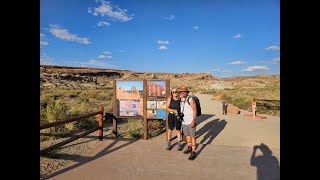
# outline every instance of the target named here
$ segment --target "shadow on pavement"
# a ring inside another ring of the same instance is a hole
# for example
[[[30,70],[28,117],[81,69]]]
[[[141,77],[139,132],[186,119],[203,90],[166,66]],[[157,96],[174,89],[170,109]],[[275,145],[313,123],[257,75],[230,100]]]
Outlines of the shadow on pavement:
[[[205,134],[203,138],[199,143],[198,141],[199,144],[203,144],[202,146],[197,152],[197,154],[198,156],[201,152],[206,146],[206,145],[211,143],[215,138],[225,127],[227,123],[227,121],[226,120],[216,119],[207,123],[200,129],[196,132],[196,139],[197,139],[204,134]],[[208,142],[204,144],[203,143],[206,141]]]
[[[46,179],[47,179],[51,178],[68,171],[72,169],[76,168],[85,164],[89,162],[99,158],[113,152],[131,144],[139,140],[139,139],[118,138],[117,138],[115,140],[104,149],[94,156],[92,157],[88,157],[77,155],[75,156],[79,156],[78,161],[78,163],[66,168],[59,170],[45,178]],[[128,141],[128,142],[118,147],[114,148],[111,150],[110,150],[118,141]],[[108,139],[115,139],[113,138],[105,138]]]
[[[272,152],[268,146],[262,143],[259,145],[255,145],[253,148],[253,152],[251,157],[250,164],[257,167],[257,180],[280,180],[280,166],[279,161],[276,157],[272,155]],[[256,152],[259,148],[262,153],[262,155],[260,155],[256,156]]]
[[[212,117],[216,115],[214,114],[203,114],[199,116],[198,115],[196,122],[197,126],[198,125],[204,121],[211,118]]]

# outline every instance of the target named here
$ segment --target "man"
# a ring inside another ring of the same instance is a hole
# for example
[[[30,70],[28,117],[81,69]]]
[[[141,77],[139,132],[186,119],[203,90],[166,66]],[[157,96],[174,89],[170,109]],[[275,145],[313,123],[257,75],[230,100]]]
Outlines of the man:
[[[190,152],[189,160],[194,160],[196,156],[195,150],[196,148],[196,139],[195,135],[196,129],[196,124],[197,110],[195,101],[190,96],[188,97],[190,91],[184,86],[183,85],[180,89],[180,95],[181,99],[180,108],[181,112],[184,116],[183,115],[182,128],[183,132],[186,137],[188,149],[184,151],[184,154],[189,154]],[[188,104],[187,100],[188,101],[190,102]]]

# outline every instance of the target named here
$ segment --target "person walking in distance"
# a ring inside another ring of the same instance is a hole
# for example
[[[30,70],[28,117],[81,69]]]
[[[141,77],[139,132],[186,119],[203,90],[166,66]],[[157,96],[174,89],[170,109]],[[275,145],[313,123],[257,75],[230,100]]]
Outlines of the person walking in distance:
[[[181,121],[177,118],[179,110],[180,110],[180,99],[178,96],[178,92],[176,88],[173,88],[171,91],[171,95],[167,100],[166,104],[166,108],[169,113],[168,118],[168,125],[167,140],[167,144],[166,148],[167,150],[171,150],[171,137],[173,129],[176,128],[177,137],[178,143],[178,150],[180,151],[182,150],[181,141]]]
[[[189,160],[194,160],[196,156],[195,149],[196,151],[196,139],[195,135],[196,131],[196,123],[197,111],[196,104],[192,97],[188,96],[190,91],[184,86],[183,85],[180,89],[181,104],[180,105],[181,115],[183,118],[182,125],[182,129],[186,137],[187,143],[187,148],[188,149],[183,152],[185,154],[189,154],[190,152]]]
[[[225,115],[226,114],[225,109],[225,104],[226,106],[225,101],[225,99],[223,97],[222,102],[222,106],[223,114]]]

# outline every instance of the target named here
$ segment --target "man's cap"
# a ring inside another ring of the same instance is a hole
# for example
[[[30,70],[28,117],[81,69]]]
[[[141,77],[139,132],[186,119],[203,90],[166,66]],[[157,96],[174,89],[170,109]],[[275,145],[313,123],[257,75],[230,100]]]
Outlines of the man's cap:
[[[179,88],[181,89],[178,91],[182,92],[181,91],[189,92],[190,91],[186,88],[188,87],[183,86]]]

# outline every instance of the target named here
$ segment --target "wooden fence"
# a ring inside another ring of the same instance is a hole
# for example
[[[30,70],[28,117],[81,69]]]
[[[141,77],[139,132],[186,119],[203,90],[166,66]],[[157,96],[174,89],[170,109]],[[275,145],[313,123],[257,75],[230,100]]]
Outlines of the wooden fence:
[[[98,139],[101,141],[103,138],[103,120],[104,108],[100,106],[99,111],[90,113],[80,116],[71,118],[64,120],[46,124],[40,126],[40,130],[52,127],[63,124],[75,121],[80,121],[92,116],[98,115],[98,127],[96,127],[81,134],[77,135],[74,136],[69,139],[66,140],[59,143],[55,144],[40,151],[40,155],[43,155],[52,150],[62,146],[73,141],[89,134],[93,132],[98,131]],[[116,130],[114,130],[113,133],[115,133],[115,138],[116,136]],[[114,121],[116,121],[115,118]]]

